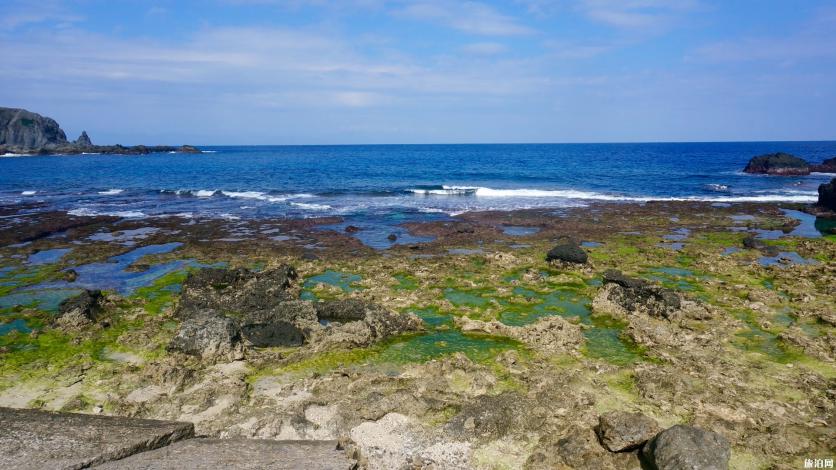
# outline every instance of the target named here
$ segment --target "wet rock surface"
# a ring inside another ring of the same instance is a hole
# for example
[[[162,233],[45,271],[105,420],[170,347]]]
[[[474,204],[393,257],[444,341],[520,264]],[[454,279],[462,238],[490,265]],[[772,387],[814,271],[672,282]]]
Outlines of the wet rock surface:
[[[559,262],[581,264],[585,264],[589,258],[587,254],[575,241],[565,241],[553,247],[546,255],[546,261],[551,262]]]
[[[719,434],[690,426],[676,425],[660,433],[647,443],[642,452],[643,457],[652,469],[661,470],[725,470],[729,468],[729,461],[731,453],[730,445],[727,439]]]
[[[820,185],[818,189],[818,198],[817,205],[832,211],[836,212],[836,177],[828,183]]]
[[[680,297],[675,291],[649,283],[647,280],[626,277],[620,271],[610,270],[603,275],[604,286],[596,297],[592,308],[619,316],[642,314],[660,318],[671,318],[676,315],[682,304]]]
[[[99,315],[102,310],[102,304],[104,300],[102,293],[98,290],[84,290],[81,294],[64,300],[59,304],[59,315],[55,322],[59,327],[70,330],[82,328],[90,325],[96,322]]]

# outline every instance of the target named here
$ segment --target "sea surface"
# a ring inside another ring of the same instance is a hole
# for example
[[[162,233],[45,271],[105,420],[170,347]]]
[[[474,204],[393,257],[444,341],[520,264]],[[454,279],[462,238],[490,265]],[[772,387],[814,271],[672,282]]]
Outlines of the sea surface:
[[[577,206],[596,201],[702,200],[720,202],[755,201],[815,202],[817,186],[835,175],[815,174],[804,177],[778,177],[743,174],[741,170],[752,156],[779,151],[790,152],[815,163],[836,155],[836,142],[752,142],[744,143],[558,144],[289,146],[226,146],[202,147],[203,154],[154,154],[142,156],[98,155],[14,157],[0,158],[0,204],[42,202],[42,210],[57,209],[80,215],[108,214],[131,218],[154,217],[213,217],[235,219],[278,217],[313,217],[337,215],[351,219],[384,219],[390,221],[450,216],[468,211]]]

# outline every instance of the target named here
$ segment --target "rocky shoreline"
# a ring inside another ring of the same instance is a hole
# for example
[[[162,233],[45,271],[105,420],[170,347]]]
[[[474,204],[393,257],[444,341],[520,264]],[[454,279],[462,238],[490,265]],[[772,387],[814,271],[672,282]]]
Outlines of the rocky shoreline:
[[[78,139],[74,141],[68,141],[65,133],[55,120],[23,109],[0,107],[0,156],[9,155],[64,155],[97,154],[140,155],[154,153],[202,153],[199,149],[191,145],[171,146],[150,146],[94,145],[86,131],[82,132]]]
[[[432,237],[432,241],[376,251],[348,232],[317,229],[335,219],[237,220],[162,218],[136,220],[42,212],[36,204],[0,207],[0,253],[4,262],[1,306],[7,331],[0,339],[0,405],[194,423],[196,434],[222,439],[336,440],[362,468],[684,468],[803,468],[804,458],[833,458],[836,321],[832,286],[836,284],[836,238],[833,220],[806,215],[801,205],[660,202],[643,204],[596,204],[578,208],[469,213],[443,221],[404,224],[411,234]],[[507,227],[527,227],[522,236]]]

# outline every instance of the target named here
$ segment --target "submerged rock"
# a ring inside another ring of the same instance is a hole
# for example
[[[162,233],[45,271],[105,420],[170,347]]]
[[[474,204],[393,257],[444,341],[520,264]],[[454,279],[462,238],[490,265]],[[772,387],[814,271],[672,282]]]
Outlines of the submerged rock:
[[[631,450],[641,447],[646,442],[655,436],[660,430],[658,423],[653,419],[638,413],[633,413],[614,411],[600,415],[596,432],[603,446],[611,452],[619,452]]]
[[[241,332],[239,327],[234,320],[211,311],[207,311],[200,314],[194,315],[183,322],[180,326],[175,337],[170,342],[167,349],[207,359],[224,358],[230,360],[242,358]]]
[[[642,452],[643,457],[652,469],[661,470],[727,470],[731,453],[729,441],[720,434],[690,426],[676,425],[661,432],[646,444]]]
[[[832,173],[836,173],[836,157],[832,157],[823,161],[821,164],[814,164],[810,166],[811,172]]]
[[[818,191],[818,198],[817,205],[832,211],[836,211],[836,178],[833,178],[830,182],[819,186]]]
[[[546,256],[546,262],[552,262],[556,261],[579,264],[585,264],[588,259],[588,255],[578,244],[573,241],[568,241],[557,245],[548,252]]]
[[[781,152],[763,155],[752,158],[744,169],[744,173],[778,175],[785,176],[808,175],[810,172],[810,166],[808,162],[796,156]]]
[[[77,329],[88,326],[97,321],[99,314],[102,310],[103,294],[98,290],[86,290],[76,296],[68,298],[62,301],[59,306],[59,315],[55,322],[57,326],[66,329]]]

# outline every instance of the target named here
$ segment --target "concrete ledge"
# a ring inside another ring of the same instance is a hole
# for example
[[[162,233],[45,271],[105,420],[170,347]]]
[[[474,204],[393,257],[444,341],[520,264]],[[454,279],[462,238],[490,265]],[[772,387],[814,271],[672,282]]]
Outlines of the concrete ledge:
[[[96,469],[106,470],[122,470],[219,469],[254,470],[270,469],[275,470],[352,470],[356,465],[353,460],[348,459],[344,451],[338,449],[337,441],[284,441],[233,439],[205,439],[201,438],[181,441],[166,447],[133,455],[122,460],[106,463]]]
[[[0,408],[0,468],[19,469],[80,469],[127,457],[137,453],[155,449],[194,436],[194,425],[189,423],[138,419],[106,416],[48,412],[36,410]]]

